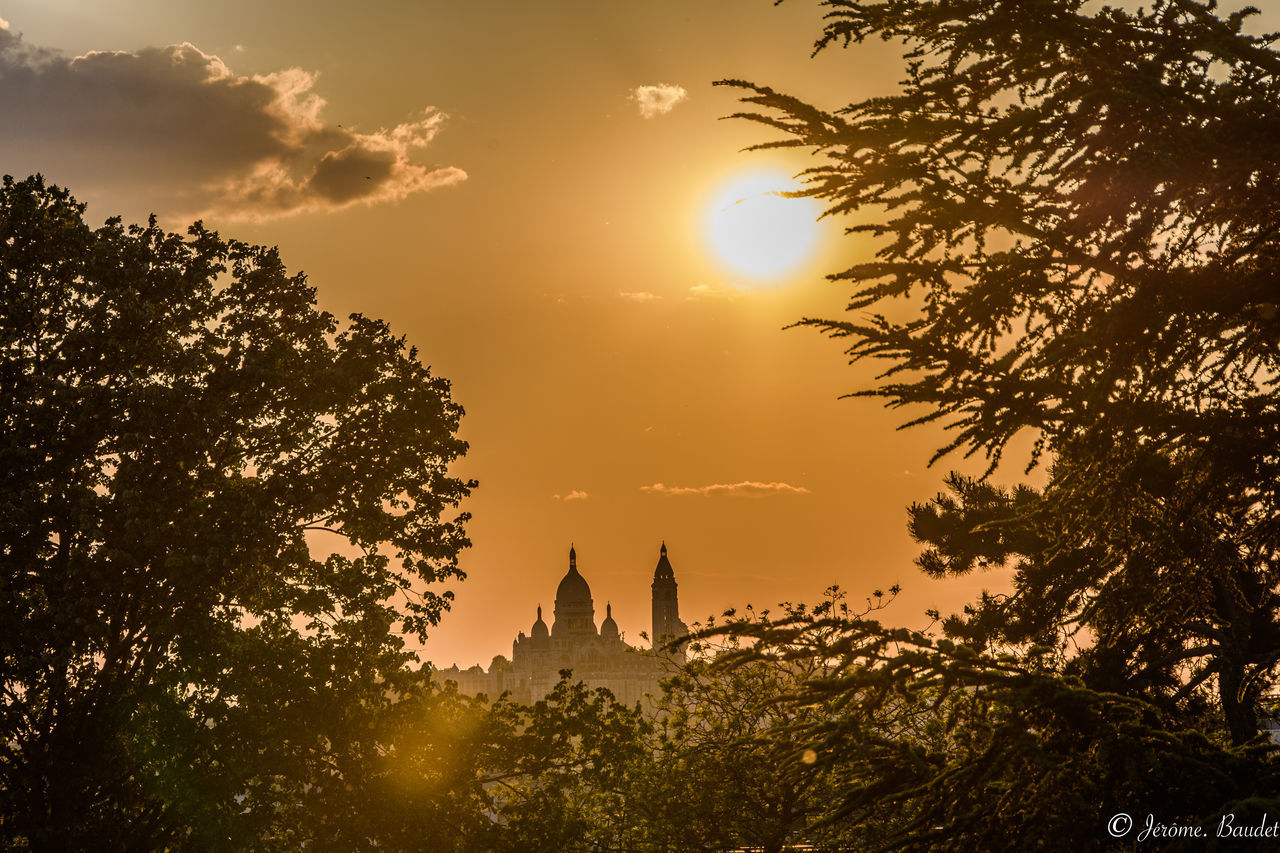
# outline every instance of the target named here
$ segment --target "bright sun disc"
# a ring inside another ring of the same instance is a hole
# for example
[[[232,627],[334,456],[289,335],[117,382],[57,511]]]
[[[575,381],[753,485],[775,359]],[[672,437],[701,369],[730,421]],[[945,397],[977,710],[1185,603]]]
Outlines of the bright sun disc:
[[[779,194],[800,189],[794,181],[782,173],[754,173],[731,180],[712,200],[706,216],[706,233],[712,252],[723,265],[736,274],[758,280],[775,279],[793,271],[812,256],[818,244],[819,231],[817,219],[821,211],[816,201],[808,198],[786,198]]]

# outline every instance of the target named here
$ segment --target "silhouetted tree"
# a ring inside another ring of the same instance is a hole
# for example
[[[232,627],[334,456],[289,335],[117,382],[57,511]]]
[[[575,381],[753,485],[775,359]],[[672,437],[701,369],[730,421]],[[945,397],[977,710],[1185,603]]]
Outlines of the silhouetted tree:
[[[394,695],[413,691],[401,631],[421,636],[438,618],[448,599],[426,585],[457,575],[465,516],[447,517],[470,488],[447,470],[466,448],[454,435],[462,412],[448,390],[384,324],[355,314],[345,326],[315,307],[315,294],[302,275],[288,275],[275,250],[224,240],[196,223],[185,237],[113,221],[91,231],[72,196],[35,178],[4,181],[0,194],[0,619],[0,721],[0,845],[38,849],[298,849],[308,836],[301,814],[338,822],[365,804],[351,794]]]
[[[1143,699],[1096,690],[1059,671],[1055,649],[1037,646],[1020,653],[985,653],[953,641],[828,611],[801,613],[767,624],[744,619],[731,627],[734,632],[757,641],[750,654],[803,665],[825,660],[829,675],[806,680],[773,700],[784,709],[824,708],[822,715],[797,719],[771,735],[781,745],[812,748],[829,793],[814,816],[806,837],[819,850],[911,850],[1100,849],[1108,842],[1106,819],[1121,812],[1184,827],[1203,824],[1206,837],[1213,838],[1220,814],[1232,813],[1238,825],[1256,825],[1277,806],[1274,794],[1280,778],[1269,743],[1230,746],[1182,724]]]
[[[1260,708],[1275,685],[1280,658],[1280,452],[1280,211],[1274,191],[1280,180],[1280,57],[1270,39],[1244,30],[1251,11],[1220,15],[1214,3],[1162,0],[1141,9],[1101,8],[1076,0],[825,0],[828,16],[817,50],[876,37],[903,44],[906,74],[899,93],[829,110],[754,84],[733,80],[753,109],[741,115],[784,134],[760,147],[809,148],[821,161],[805,171],[807,190],[867,240],[875,256],[831,276],[855,286],[847,320],[804,319],[803,324],[849,342],[850,361],[878,360],[885,368],[863,394],[912,412],[911,424],[938,422],[953,433],[934,459],[953,451],[986,456],[990,474],[1017,435],[1034,438],[1028,466],[1049,462],[1047,486],[1006,490],[953,474],[944,493],[910,512],[923,570],[938,577],[998,566],[1012,569],[1012,593],[991,595],[944,621],[949,647],[854,620],[819,626],[847,635],[839,669],[852,696],[882,681],[907,697],[934,691],[954,736],[932,750],[895,739],[856,759],[870,775],[843,815],[861,821],[891,803],[907,817],[885,835],[891,845],[980,849],[1053,843],[1037,826],[1073,827],[1081,843],[1098,844],[1102,809],[1157,800],[1172,818],[1202,819],[1249,796],[1274,797],[1274,758],[1258,738]],[[764,650],[796,639],[780,630],[758,635]],[[1013,831],[996,805],[1021,795]],[[1208,769],[1232,767],[1233,785]]]
[[[494,744],[501,760],[484,778],[493,804],[491,810],[495,825],[492,842],[484,850],[500,853],[523,853],[527,851],[562,851],[574,853],[633,849],[629,841],[634,823],[630,784],[633,774],[650,760],[652,728],[638,708],[629,708],[618,703],[607,689],[590,689],[564,672],[551,694],[529,706],[507,705],[508,736]]]
[[[617,849],[616,839],[626,824],[621,819],[624,769],[643,760],[648,728],[638,711],[618,705],[606,691],[591,691],[581,684],[563,679],[549,695],[531,706],[459,694],[453,686],[428,682],[425,671],[399,680],[406,689],[364,726],[350,726],[353,742],[332,750],[334,763],[342,768],[341,777],[322,776],[323,792],[306,791],[306,798],[280,803],[274,826],[284,832],[267,837],[280,848],[415,850],[448,853],[524,853],[528,851],[591,851]]]
[[[1001,638],[1068,640],[1083,631],[1097,641],[1093,663],[1186,699],[1185,678],[1215,688],[1223,722],[1237,744],[1257,733],[1257,704],[1274,680],[1280,649],[1277,554],[1280,411],[1278,372],[1280,211],[1275,202],[1280,57],[1267,40],[1244,32],[1245,12],[1219,17],[1211,3],[1159,0],[1150,10],[1086,9],[1082,2],[831,2],[821,47],[878,36],[905,43],[908,75],[899,94],[827,111],[749,83],[747,101],[766,110],[749,116],[789,134],[771,145],[811,147],[827,161],[806,171],[810,193],[828,200],[831,212],[858,217],[850,230],[877,238],[877,257],[832,276],[858,286],[850,306],[860,319],[803,321],[851,343],[849,356],[888,362],[879,384],[860,393],[924,410],[912,423],[941,421],[956,434],[942,451],[984,452],[993,464],[1020,430],[1037,435],[1032,464],[1047,452],[1055,461],[1049,487],[1037,498],[967,501],[971,488],[913,516],[922,538],[965,541],[964,553],[930,552],[927,567],[941,574],[1021,559],[1014,597],[982,604],[984,624],[1025,605],[1039,621]]]
[[[637,846],[660,853],[685,853],[746,848],[774,853],[797,841],[806,840],[808,831],[826,812],[833,795],[829,774],[807,742],[793,738],[792,731],[831,722],[826,702],[789,703],[811,681],[825,679],[830,661],[819,654],[804,656],[757,655],[733,636],[716,635],[716,619],[696,627],[688,662],[664,684],[664,693],[656,708],[652,761],[637,779],[633,795],[644,832],[638,834]],[[808,606],[783,604],[778,615],[749,608],[741,615],[726,613],[729,620],[762,628],[812,614]],[[834,589],[831,596],[812,611],[819,614],[846,606]]]

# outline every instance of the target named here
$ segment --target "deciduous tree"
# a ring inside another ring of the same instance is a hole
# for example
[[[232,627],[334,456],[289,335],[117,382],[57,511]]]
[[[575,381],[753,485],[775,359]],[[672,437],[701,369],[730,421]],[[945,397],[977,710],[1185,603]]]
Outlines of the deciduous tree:
[[[455,435],[462,410],[412,350],[383,323],[354,314],[345,325],[315,306],[315,291],[300,274],[289,275],[276,251],[225,239],[196,223],[185,236],[113,221],[91,230],[72,196],[35,178],[5,181],[0,192],[0,498],[0,785],[2,846],[71,849],[247,849],[272,837],[293,850],[308,830],[278,825],[295,804],[323,805],[338,817],[358,763],[347,763],[373,735],[410,658],[400,633],[422,635],[439,617],[450,596],[428,585],[460,576],[455,558],[467,543],[456,507],[471,487],[449,471],[466,447]]]

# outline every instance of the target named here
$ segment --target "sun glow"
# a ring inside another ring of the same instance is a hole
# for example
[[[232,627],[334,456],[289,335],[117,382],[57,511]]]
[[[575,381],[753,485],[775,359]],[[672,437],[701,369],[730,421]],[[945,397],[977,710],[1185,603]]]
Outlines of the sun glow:
[[[756,281],[775,281],[794,271],[814,255],[820,238],[817,219],[821,212],[820,205],[812,198],[787,198],[782,193],[796,191],[800,186],[782,172],[754,172],[733,178],[714,195],[705,215],[705,232],[712,254],[733,274]]]

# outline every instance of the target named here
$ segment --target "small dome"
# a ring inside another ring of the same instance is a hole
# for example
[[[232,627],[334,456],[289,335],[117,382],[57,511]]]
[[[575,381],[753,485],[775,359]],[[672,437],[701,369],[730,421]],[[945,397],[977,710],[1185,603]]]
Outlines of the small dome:
[[[531,636],[534,638],[546,638],[550,635],[548,628],[542,617],[542,609],[540,605],[537,608],[537,618],[531,630]]]
[[[570,568],[558,586],[556,596],[556,608],[571,604],[591,604],[591,592],[588,584],[584,577],[578,572],[576,564],[576,553],[571,545],[570,556]]]
[[[606,617],[600,626],[599,633],[602,638],[611,639],[617,639],[619,636],[619,630],[617,625],[611,614],[611,604],[606,604]]]

